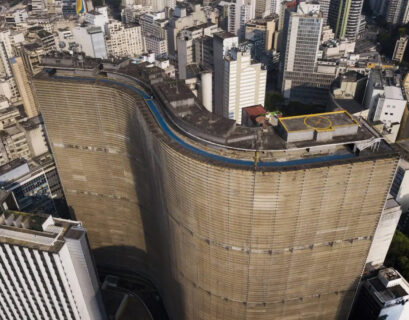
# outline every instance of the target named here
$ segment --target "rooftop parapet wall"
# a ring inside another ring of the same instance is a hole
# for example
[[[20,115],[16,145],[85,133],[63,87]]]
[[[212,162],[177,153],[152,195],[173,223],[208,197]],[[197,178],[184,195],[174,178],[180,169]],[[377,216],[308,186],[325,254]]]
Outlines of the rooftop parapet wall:
[[[166,135],[170,135],[174,141],[183,146],[188,152],[192,150],[195,156],[202,155],[212,160],[220,160],[228,165],[243,165],[249,167],[263,167],[267,168],[282,167],[289,165],[308,164],[334,160],[353,158],[359,154],[351,151],[351,145],[360,146],[364,145],[369,146],[376,142],[376,148],[369,148],[358,156],[377,157],[393,152],[374,130],[370,130],[368,125],[359,125],[355,135],[350,135],[348,130],[346,135],[341,134],[328,136],[313,136],[313,140],[304,141],[285,141],[285,135],[276,127],[271,127],[267,129],[238,126],[232,121],[215,115],[209,112],[195,100],[194,104],[182,106],[176,108],[171,105],[166,93],[171,83],[161,81],[151,87],[132,76],[132,72],[125,74],[107,72],[101,73],[90,70],[54,70],[50,75],[43,73],[38,75],[37,79],[45,80],[51,78],[57,81],[79,81],[85,83],[98,83],[105,86],[115,86],[138,96],[142,95],[156,122]],[[177,84],[179,93],[171,95],[179,99],[189,95],[191,93],[183,93],[184,88],[182,84]],[[341,121],[342,115],[327,115]],[[344,119],[354,120],[347,115]],[[362,149],[355,146],[353,150]]]
[[[374,139],[374,132],[367,129],[367,125],[362,124],[363,120],[356,126],[337,127],[332,133],[323,132],[306,135],[305,132],[301,137],[288,140],[286,132],[277,127],[270,126],[266,128],[252,128],[236,125],[233,121],[220,117],[208,112],[194,97],[190,97],[191,91],[183,84],[168,80],[160,69],[131,64],[123,68],[107,65],[102,73],[100,68],[95,69],[93,65],[88,69],[77,69],[73,64],[73,70],[67,70],[64,63],[65,70],[60,69],[56,72],[60,75],[92,77],[96,79],[113,79],[142,86],[145,92],[149,95],[153,94],[155,103],[169,124],[188,138],[205,144],[210,147],[214,144],[219,150],[221,146],[227,150],[259,152],[260,161],[271,159],[295,159],[290,154],[300,154],[300,150],[309,148],[309,152],[304,154],[309,157],[316,151],[325,150],[326,146],[333,145],[338,149],[346,150],[345,146],[358,143],[368,142]],[[175,108],[174,99],[184,102],[179,97],[189,97],[189,99]],[[58,66],[58,63],[47,61],[48,68]],[[172,86],[178,86],[171,95],[166,94]],[[374,156],[380,149],[370,149]],[[383,152],[389,148],[383,143]]]

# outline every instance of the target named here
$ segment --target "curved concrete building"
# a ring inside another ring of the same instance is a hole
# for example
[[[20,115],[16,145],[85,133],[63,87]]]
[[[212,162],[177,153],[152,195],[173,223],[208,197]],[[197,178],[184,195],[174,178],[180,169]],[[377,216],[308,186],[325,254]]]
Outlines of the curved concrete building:
[[[47,60],[48,69],[34,79],[36,97],[41,109],[67,199],[77,218],[85,224],[98,266],[145,274],[153,280],[159,289],[172,319],[326,319],[346,319],[356,290],[396,166],[397,156],[365,123],[359,123],[345,112],[281,119],[277,127],[259,128],[242,128],[233,122],[208,113],[181,84],[163,79],[160,71],[132,65],[99,73],[93,69],[81,69],[70,63],[55,62]]]

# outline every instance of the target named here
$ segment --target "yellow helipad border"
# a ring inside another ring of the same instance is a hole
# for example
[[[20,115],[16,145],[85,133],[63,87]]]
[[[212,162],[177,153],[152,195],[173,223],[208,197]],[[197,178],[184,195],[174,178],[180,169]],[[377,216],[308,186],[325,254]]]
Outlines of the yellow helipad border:
[[[292,130],[288,130],[287,126],[285,124],[285,120],[291,119],[302,118],[306,118],[316,116],[322,116],[336,114],[340,114],[342,113],[346,115],[351,119],[354,124],[358,125],[358,123],[351,114],[350,114],[345,110],[340,110],[338,111],[328,112],[313,114],[284,117],[278,118],[278,119],[280,123],[286,131],[287,133],[290,132],[311,131],[309,130],[324,131],[330,131],[334,130],[335,127],[344,127],[352,125],[350,124],[336,125],[332,125],[330,129],[329,128],[321,129],[313,128],[307,125],[307,126],[311,128],[306,129]],[[331,125],[333,123],[332,122],[329,118],[328,120],[331,121]]]

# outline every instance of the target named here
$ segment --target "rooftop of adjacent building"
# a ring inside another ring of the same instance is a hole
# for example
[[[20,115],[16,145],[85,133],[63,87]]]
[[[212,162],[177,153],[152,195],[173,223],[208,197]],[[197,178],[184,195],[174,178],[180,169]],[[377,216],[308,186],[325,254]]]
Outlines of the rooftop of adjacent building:
[[[223,39],[233,38],[237,38],[237,36],[232,33],[226,31],[224,32],[218,32],[213,35],[216,39],[225,40]]]
[[[385,90],[384,94],[385,98],[389,99],[398,100],[404,100],[401,87],[391,86],[387,86],[383,89]]]
[[[217,25],[213,23],[209,22],[207,22],[205,23],[189,27],[184,29],[184,30],[193,31],[204,29],[209,27],[213,27],[213,25],[216,29],[217,27]]]
[[[4,174],[5,173],[9,172],[9,171],[19,167],[19,166],[24,165],[27,163],[27,160],[26,160],[22,158],[17,158],[19,159],[15,159],[1,166],[0,167],[0,176]]]
[[[272,14],[270,15],[262,18],[258,18],[250,20],[246,22],[246,26],[254,26],[252,27],[261,26],[266,26],[267,24],[268,23],[276,20],[280,17],[276,14]]]
[[[55,253],[59,251],[67,239],[72,239],[77,240],[86,234],[80,222],[56,218],[46,214],[34,214],[11,210],[7,210],[0,214],[0,243],[4,243],[26,247],[43,251],[53,252]]]
[[[381,306],[389,306],[401,303],[402,299],[409,300],[409,285],[399,272],[392,268],[386,268],[379,271],[377,276],[371,278],[365,281],[365,284],[364,284],[371,294]]]
[[[344,81],[355,82],[366,77],[362,74],[355,71],[347,71],[347,72],[341,75],[341,80]]]
[[[262,105],[254,105],[256,106],[251,106],[243,108],[242,111],[248,115],[250,117],[256,117],[267,112]]]
[[[209,112],[203,107],[183,81],[177,81],[166,78],[162,69],[146,68],[144,62],[137,65],[133,64],[118,66],[106,65],[103,74],[99,75],[93,68],[81,71],[81,77],[95,83],[128,91],[121,84],[121,75],[126,83],[134,81],[136,88],[141,88],[139,80],[143,82],[142,86],[147,93],[141,95],[149,102],[153,95],[155,103],[162,113],[166,114],[166,119],[171,119],[164,129],[165,134],[176,129],[182,133],[182,141],[194,144],[195,148],[203,148],[203,143],[207,145],[205,149],[216,154],[220,154],[221,146],[224,146],[223,153],[236,157],[254,160],[254,151],[258,152],[258,162],[279,161],[283,163],[287,160],[307,159],[321,155],[335,155],[343,157],[351,157],[360,156],[377,157],[387,154],[391,156],[394,152],[370,126],[363,120],[355,119],[345,112],[331,113],[314,117],[333,124],[330,129],[338,132],[334,135],[322,135],[319,139],[314,135],[305,135],[303,139],[295,141],[290,141],[287,134],[283,133],[279,126],[270,126],[266,128],[252,128],[239,125],[233,120],[224,118]],[[50,75],[57,81],[72,81],[79,76],[69,70],[51,69],[57,66],[62,68],[71,66],[68,62],[48,58],[43,60],[50,73],[43,72],[36,76],[36,80],[50,80]],[[313,116],[307,115],[291,119],[282,118],[281,122],[293,127],[297,130],[307,130],[304,120],[316,122]],[[315,125],[307,129],[318,133],[323,130]],[[343,125],[350,126],[354,130],[337,130]],[[110,79],[109,72],[116,72],[115,78]],[[139,89],[132,93],[140,97],[141,93],[137,93]],[[360,150],[359,155],[351,150]],[[71,59],[71,65],[77,63]],[[218,147],[211,148],[213,144]]]
[[[384,68],[376,67],[371,70],[370,76],[372,79],[373,87],[377,89],[383,89],[388,86],[393,86],[400,87],[401,85],[401,76],[398,70],[391,69],[389,68]]]
[[[102,28],[98,26],[87,26],[86,29],[89,35],[90,34],[102,33]]]
[[[42,46],[38,43],[32,42],[34,43],[26,43],[22,46],[27,50],[30,51],[34,51],[42,48]]]
[[[51,153],[47,153],[34,157],[28,160],[21,158],[16,159],[11,161],[4,165],[0,166],[0,187],[7,187],[7,189],[12,189],[19,186],[26,181],[34,177],[38,176],[39,173],[46,172],[55,168],[54,160]]]

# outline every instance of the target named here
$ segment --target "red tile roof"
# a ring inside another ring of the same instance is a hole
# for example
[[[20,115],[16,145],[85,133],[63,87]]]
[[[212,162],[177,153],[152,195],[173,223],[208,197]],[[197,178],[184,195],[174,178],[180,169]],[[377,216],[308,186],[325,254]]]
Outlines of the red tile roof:
[[[244,108],[243,107],[244,112],[246,112],[249,117],[254,118],[262,114],[264,114],[267,112],[263,107],[262,105],[254,105],[256,106],[252,106]]]

